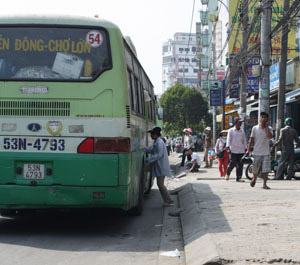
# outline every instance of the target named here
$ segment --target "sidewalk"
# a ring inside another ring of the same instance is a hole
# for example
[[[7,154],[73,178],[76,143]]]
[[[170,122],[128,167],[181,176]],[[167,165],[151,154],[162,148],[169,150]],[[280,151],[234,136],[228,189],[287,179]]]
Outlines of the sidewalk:
[[[233,170],[231,179],[227,181],[219,177],[217,165],[213,164],[213,168],[201,169],[199,173],[189,173],[187,176],[169,181],[169,188],[178,190],[179,200],[181,211],[181,221],[185,246],[186,264],[222,264],[226,263],[243,264],[268,263],[285,263],[300,264],[300,181],[269,181],[270,190],[262,190],[262,181],[258,181],[255,187],[251,188],[247,179],[244,183],[236,183]],[[181,160],[173,154],[170,159],[171,165]]]

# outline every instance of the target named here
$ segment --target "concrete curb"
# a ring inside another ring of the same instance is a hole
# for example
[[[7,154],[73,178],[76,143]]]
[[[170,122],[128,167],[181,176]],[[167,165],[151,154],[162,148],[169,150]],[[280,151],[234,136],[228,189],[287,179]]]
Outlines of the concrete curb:
[[[217,251],[217,249],[213,241],[205,223],[201,217],[201,212],[196,201],[195,191],[192,184],[187,184],[183,189],[178,192],[179,203],[182,210],[180,214],[184,243],[186,261],[186,265],[198,265],[203,264],[207,265],[222,264],[222,261]]]

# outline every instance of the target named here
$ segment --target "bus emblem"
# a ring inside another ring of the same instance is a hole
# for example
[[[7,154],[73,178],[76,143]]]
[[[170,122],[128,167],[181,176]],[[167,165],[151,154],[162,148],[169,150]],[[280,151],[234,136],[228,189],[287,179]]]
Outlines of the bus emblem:
[[[36,123],[30,123],[30,125],[29,123],[27,127],[28,129],[29,130],[33,132],[36,132],[40,130],[42,129],[40,128],[42,128],[40,124]]]
[[[46,125],[47,131],[53,136],[60,136],[61,132],[63,128],[62,122],[58,121],[48,121]]]

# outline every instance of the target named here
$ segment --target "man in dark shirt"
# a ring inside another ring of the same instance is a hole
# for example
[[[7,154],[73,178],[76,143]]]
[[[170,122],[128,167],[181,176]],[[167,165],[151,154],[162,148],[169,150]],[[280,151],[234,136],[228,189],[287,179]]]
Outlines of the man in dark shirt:
[[[292,118],[286,118],[285,120],[285,124],[286,126],[280,130],[280,134],[279,138],[275,144],[273,145],[275,146],[280,145],[281,149],[281,154],[279,163],[275,178],[276,179],[284,179],[285,166],[288,165],[287,179],[291,179],[294,175],[294,162],[295,158],[294,147],[294,140],[299,146],[300,144],[297,131],[291,126],[293,122]]]

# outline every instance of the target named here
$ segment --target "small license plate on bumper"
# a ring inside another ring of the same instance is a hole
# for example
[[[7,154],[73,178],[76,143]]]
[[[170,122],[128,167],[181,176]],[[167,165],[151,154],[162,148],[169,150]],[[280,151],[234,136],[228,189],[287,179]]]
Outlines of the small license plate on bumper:
[[[43,164],[24,164],[23,167],[23,176],[25,179],[36,180],[44,179],[45,173],[45,165]]]

